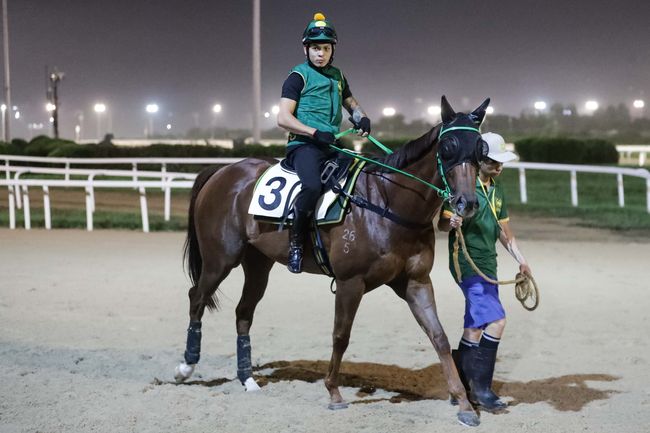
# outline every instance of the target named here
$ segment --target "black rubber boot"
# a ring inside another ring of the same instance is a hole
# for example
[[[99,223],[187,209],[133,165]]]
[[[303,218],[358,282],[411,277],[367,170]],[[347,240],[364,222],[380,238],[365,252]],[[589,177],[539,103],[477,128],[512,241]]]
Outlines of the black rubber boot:
[[[309,222],[309,213],[294,208],[294,218],[290,228],[289,241],[288,263],[287,267],[290,272],[295,273],[302,273],[303,251],[303,247]]]
[[[463,358],[463,369],[470,387],[470,401],[487,412],[496,413],[506,409],[507,403],[503,402],[491,389],[496,359],[497,350],[479,346],[470,348]]]
[[[465,373],[463,369],[463,358],[470,349],[468,345],[461,344],[457,350],[452,350],[451,355],[457,369],[461,382],[463,385],[468,396],[470,391],[469,384],[466,377]],[[458,401],[455,397],[451,396],[450,401],[451,405],[455,406],[458,405]]]

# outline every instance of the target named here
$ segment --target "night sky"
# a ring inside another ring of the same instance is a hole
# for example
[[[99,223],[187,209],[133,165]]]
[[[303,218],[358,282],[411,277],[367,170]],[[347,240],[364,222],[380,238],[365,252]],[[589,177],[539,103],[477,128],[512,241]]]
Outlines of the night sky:
[[[603,105],[630,102],[650,95],[650,1],[609,0],[537,1],[519,0],[475,1],[262,0],[262,111],[279,102],[281,85],[291,67],[304,60],[300,40],[302,31],[315,12],[322,11],[333,23],[340,37],[334,62],[348,77],[353,94],[375,120],[384,106],[392,106],[409,119],[426,117],[426,107],[438,103],[445,93],[457,110],[472,109],[489,95],[496,112],[517,115],[536,100],[583,105],[587,99],[596,99]],[[156,131],[171,122],[173,133],[182,134],[195,125],[206,128],[212,123],[212,104],[224,105],[217,124],[233,128],[251,126],[252,0],[8,0],[12,89],[12,102],[21,110],[22,118],[12,123],[14,135],[30,136],[44,131],[28,131],[28,123],[46,122],[44,66],[55,66],[66,74],[60,88],[61,135],[72,138],[79,113],[84,115],[82,138],[95,138],[98,120],[92,108],[97,101],[106,103],[116,137],[141,137],[147,121],[144,105],[155,101],[162,109],[155,117]],[[274,125],[273,119],[262,120],[265,129]]]

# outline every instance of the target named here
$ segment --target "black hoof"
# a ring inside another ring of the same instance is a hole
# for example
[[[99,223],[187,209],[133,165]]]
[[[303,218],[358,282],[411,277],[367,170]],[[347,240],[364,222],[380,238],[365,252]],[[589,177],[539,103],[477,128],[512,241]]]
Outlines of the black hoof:
[[[504,402],[500,400],[495,400],[497,401],[492,402],[489,404],[480,404],[478,405],[479,409],[485,411],[489,413],[496,414],[506,411],[507,407],[508,407],[507,403]]]
[[[477,427],[480,423],[480,419],[478,415],[473,411],[462,411],[458,413],[457,418],[458,422],[462,425],[470,427]]]

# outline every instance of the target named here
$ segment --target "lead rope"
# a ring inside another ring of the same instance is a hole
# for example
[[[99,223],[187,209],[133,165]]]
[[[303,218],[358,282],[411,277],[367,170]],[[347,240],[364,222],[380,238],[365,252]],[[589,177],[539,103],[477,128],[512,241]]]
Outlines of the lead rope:
[[[459,242],[465,258],[475,272],[484,279],[491,284],[504,285],[515,284],[515,295],[525,309],[529,311],[533,311],[538,307],[540,298],[539,294],[539,290],[533,277],[522,273],[517,273],[515,280],[506,280],[502,281],[492,279],[483,273],[476,265],[468,253],[463,235],[460,227],[455,228],[456,236],[453,247],[453,264],[456,276],[457,282],[461,282],[460,275],[461,277],[460,266],[458,258]],[[526,303],[530,298],[532,305]]]

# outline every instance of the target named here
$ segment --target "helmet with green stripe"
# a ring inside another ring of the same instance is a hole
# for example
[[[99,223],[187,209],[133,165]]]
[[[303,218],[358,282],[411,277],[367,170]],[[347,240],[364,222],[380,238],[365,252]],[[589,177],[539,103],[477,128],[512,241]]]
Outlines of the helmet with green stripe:
[[[311,43],[327,43],[336,44],[338,41],[335,29],[321,12],[314,14],[313,20],[308,24],[303,33],[302,41],[303,45],[307,45]]]

